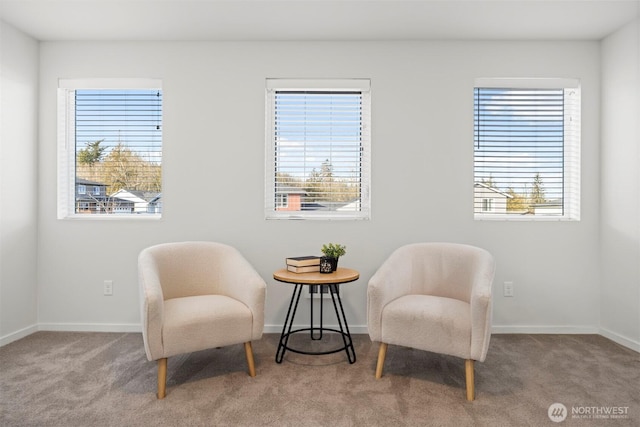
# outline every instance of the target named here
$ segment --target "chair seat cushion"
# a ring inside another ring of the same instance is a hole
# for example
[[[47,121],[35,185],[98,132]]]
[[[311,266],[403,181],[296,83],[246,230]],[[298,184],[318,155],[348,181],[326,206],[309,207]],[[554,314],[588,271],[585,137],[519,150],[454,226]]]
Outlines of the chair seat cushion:
[[[162,336],[164,347],[164,357],[169,357],[174,355],[251,341],[251,335],[253,318],[250,309],[244,304],[230,297],[222,295],[200,295],[196,296],[169,299],[164,301],[164,322],[162,330]]]
[[[383,308],[381,323],[382,342],[460,357],[466,359],[470,357],[471,326],[470,303],[450,298],[443,297],[413,294],[403,296],[389,303]]]

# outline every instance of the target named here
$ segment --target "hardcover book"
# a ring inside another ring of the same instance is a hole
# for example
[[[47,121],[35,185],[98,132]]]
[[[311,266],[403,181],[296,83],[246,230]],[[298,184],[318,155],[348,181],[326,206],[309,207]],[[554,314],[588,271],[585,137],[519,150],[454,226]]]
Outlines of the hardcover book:
[[[296,273],[317,272],[319,272],[320,268],[319,267],[321,266],[317,265],[305,266],[299,267],[288,265],[286,270]]]
[[[320,265],[320,257],[316,256],[303,256],[299,257],[292,257],[286,258],[286,265],[289,266],[300,267],[316,265]]]

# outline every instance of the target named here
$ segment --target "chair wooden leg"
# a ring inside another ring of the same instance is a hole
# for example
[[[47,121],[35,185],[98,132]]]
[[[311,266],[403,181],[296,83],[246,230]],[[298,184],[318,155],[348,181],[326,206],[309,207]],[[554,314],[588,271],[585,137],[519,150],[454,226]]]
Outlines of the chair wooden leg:
[[[474,360],[470,359],[465,360],[466,392],[466,397],[468,401],[473,401],[475,397],[474,376]]]
[[[388,347],[387,343],[383,343],[381,342],[380,344],[376,369],[375,377],[376,379],[380,379],[382,375],[384,362],[385,360],[387,348]]]
[[[256,375],[254,360],[252,349],[251,342],[245,342],[244,344],[247,362],[248,366],[249,374],[251,377],[255,377]]]
[[[158,364],[157,362],[158,367],[157,390],[157,398],[162,399],[165,397],[166,393],[167,364],[167,358],[158,359]]]

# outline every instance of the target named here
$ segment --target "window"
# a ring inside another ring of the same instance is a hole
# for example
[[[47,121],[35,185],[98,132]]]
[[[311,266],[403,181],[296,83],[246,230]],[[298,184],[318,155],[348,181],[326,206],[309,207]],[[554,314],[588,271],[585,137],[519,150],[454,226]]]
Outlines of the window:
[[[368,219],[370,210],[369,196],[370,176],[370,81],[361,79],[343,80],[298,80],[268,79],[266,86],[266,171],[266,219]]]
[[[580,170],[580,91],[578,81],[566,79],[477,79],[474,94],[474,218],[479,219],[560,219],[579,220]]]
[[[58,218],[103,218],[126,217],[149,218],[159,217],[161,213],[162,181],[162,93],[160,81],[145,79],[60,79],[58,92],[59,124],[58,151]]]
[[[286,209],[288,206],[288,194],[276,194],[276,209]]]

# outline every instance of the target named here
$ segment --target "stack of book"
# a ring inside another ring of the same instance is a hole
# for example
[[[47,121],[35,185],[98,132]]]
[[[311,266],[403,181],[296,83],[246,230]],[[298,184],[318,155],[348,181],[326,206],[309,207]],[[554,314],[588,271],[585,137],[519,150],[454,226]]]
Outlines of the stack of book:
[[[287,270],[296,273],[315,272],[319,272],[320,261],[320,257],[316,256],[303,256],[299,257],[290,257],[286,259]]]

